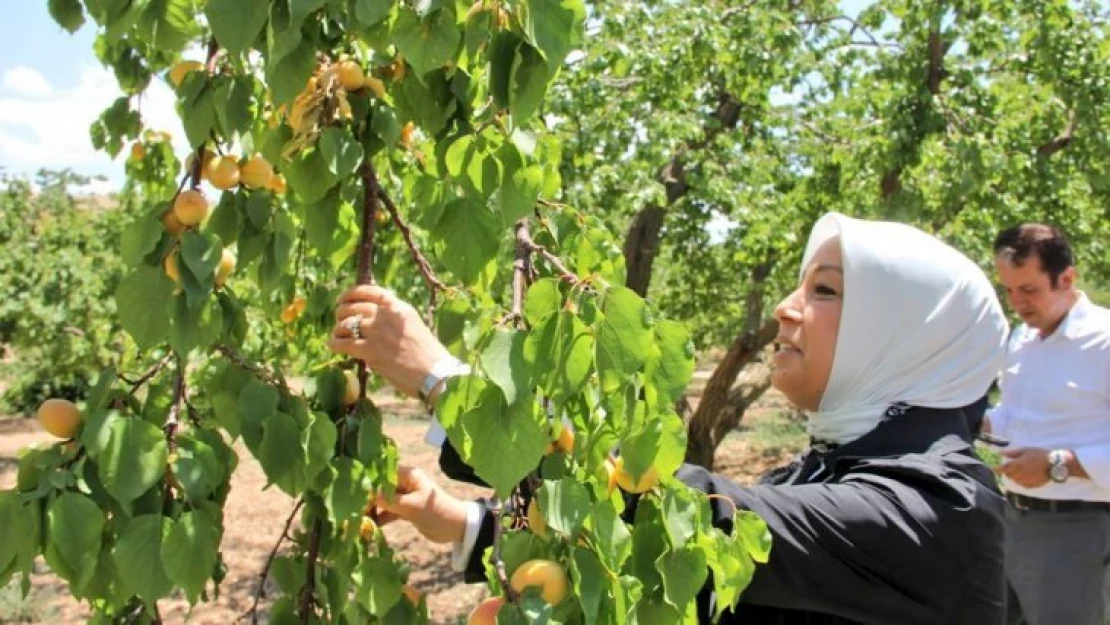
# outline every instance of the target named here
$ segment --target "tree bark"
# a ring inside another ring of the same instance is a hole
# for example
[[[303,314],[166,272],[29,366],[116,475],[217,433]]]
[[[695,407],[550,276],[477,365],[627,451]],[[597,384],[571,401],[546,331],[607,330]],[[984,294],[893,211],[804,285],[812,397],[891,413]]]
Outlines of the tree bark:
[[[626,286],[642,296],[646,296],[652,274],[654,261],[658,255],[661,230],[664,225],[667,209],[687,194],[689,188],[686,182],[686,157],[690,152],[703,149],[720,133],[734,128],[738,124],[741,108],[740,102],[727,92],[722,92],[718,99],[718,104],[707,125],[702,140],[681,147],[658,172],[657,179],[666,189],[666,205],[651,204],[642,208],[633,219],[626,235],[623,250],[627,269]]]
[[[712,470],[716,448],[727,433],[739,425],[745,410],[770,386],[770,371],[754,375],[733,388],[733,383],[744,368],[755,360],[762,351],[776,337],[778,330],[778,321],[769,318],[756,332],[745,332],[734,341],[708,381],[697,409],[689,420],[686,461]]]

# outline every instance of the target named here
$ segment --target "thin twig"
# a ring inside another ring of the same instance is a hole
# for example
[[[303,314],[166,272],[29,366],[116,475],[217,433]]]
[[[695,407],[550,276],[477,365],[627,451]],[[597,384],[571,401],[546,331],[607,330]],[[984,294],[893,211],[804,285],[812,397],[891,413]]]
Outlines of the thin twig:
[[[141,376],[133,382],[126,380],[131,386],[129,393],[134,394],[145,384],[150,380],[169,363],[173,356],[171,351]]]
[[[503,516],[506,509],[498,498],[492,498],[491,503],[491,510],[495,519],[493,543],[493,549],[491,560],[497,573],[499,582],[506,597],[510,603],[517,603],[520,597],[519,593],[511,586],[504,562],[501,556],[501,546],[503,534]]]
[[[519,324],[523,321],[523,303],[527,284],[531,271],[532,248],[528,245],[531,240],[529,228],[529,222],[527,218],[522,218],[516,222],[514,229],[516,242],[514,250],[514,269],[512,307],[511,311],[505,321],[508,323]]]
[[[303,623],[308,623],[313,615],[315,602],[315,566],[318,555],[320,539],[322,531],[322,519],[317,518],[313,523],[310,538],[309,550],[306,561],[306,582],[301,591],[300,601],[298,611]]]
[[[263,381],[282,390],[287,395],[291,394],[290,390],[283,380],[278,377],[271,372],[249,361],[240,353],[229,346],[223,345],[216,345],[215,351],[226,357],[238,366],[250,372]]]
[[[560,279],[573,285],[578,285],[584,282],[584,280],[568,269],[559,258],[546,249],[545,247],[537,244],[532,239],[526,228],[524,231],[517,231],[517,237],[518,245],[523,245],[530,253],[538,253],[550,265],[554,268],[559,275]]]
[[[288,537],[288,531],[296,515],[304,504],[304,498],[297,501],[286,521],[283,529],[278,539],[271,550],[264,566],[259,575],[259,582],[253,600],[251,608],[237,619],[238,622],[244,619],[250,614],[252,625],[257,625],[258,617],[258,605],[260,601],[265,595],[264,586],[276,555],[281,545]]]
[[[169,457],[176,453],[176,433],[179,426],[179,416],[186,393],[186,380],[185,382],[187,364],[184,358],[177,357],[177,370],[175,375],[174,392],[170,409],[163,427],[167,444],[167,453]],[[172,501],[173,495],[171,487],[172,467],[168,462],[165,471],[165,480],[163,496],[163,506],[168,508]]]
[[[414,261],[433,295],[438,290],[447,290],[450,288],[437,278],[429,263],[414,242],[410,228],[401,218],[396,206],[390,197],[379,187],[379,197],[390,215],[392,221],[398,227]]]

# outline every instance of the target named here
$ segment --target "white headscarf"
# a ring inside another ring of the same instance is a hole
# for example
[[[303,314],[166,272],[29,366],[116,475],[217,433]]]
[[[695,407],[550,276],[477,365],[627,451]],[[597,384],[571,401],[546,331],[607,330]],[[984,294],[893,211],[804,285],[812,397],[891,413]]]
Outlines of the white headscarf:
[[[844,297],[836,349],[830,377],[818,411],[809,415],[809,432],[814,438],[840,443],[852,441],[876,427],[889,405],[899,402],[922,407],[949,408],[965,406],[983,397],[1003,364],[1008,325],[993,288],[982,270],[964,255],[929,234],[904,224],[854,219],[831,212],[820,219],[813,228],[802,263],[803,273],[821,244],[839,234],[844,275]]]

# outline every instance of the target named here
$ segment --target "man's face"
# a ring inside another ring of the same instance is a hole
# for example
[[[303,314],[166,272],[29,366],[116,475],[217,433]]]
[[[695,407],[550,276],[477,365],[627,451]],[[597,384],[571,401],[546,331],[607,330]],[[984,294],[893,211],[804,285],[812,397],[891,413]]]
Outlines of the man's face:
[[[1073,301],[1072,295],[1075,276],[1075,267],[1070,267],[1059,276],[1055,288],[1048,273],[1044,271],[1040,259],[1033,255],[1018,266],[1005,257],[1000,256],[996,259],[996,267],[1000,282],[1005,289],[1008,302],[1016,314],[1029,326],[1047,334],[1052,332],[1067,313]]]

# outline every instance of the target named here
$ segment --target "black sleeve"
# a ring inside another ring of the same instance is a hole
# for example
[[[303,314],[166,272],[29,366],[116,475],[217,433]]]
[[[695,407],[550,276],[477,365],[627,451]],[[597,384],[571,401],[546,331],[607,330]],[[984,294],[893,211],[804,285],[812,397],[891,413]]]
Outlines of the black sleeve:
[[[948,621],[951,609],[969,586],[965,575],[968,539],[975,533],[958,517],[960,507],[974,505],[974,494],[947,492],[930,493],[930,489],[948,490],[940,481],[910,486],[896,476],[863,473],[841,483],[743,487],[699,467],[687,465],[676,476],[689,486],[711,494],[725,494],[737,507],[755,512],[766,522],[773,541],[769,562],[757,568],[751,584],[742,594],[741,603],[836,615],[847,619],[870,622],[932,625]],[[726,502],[713,499],[714,524],[731,533],[734,513]],[[919,479],[922,474],[915,473],[907,479]]]
[[[489,484],[476,475],[472,467],[463,461],[457,450],[453,447],[449,439],[445,438],[440,450],[439,461],[440,468],[446,476],[453,480],[489,488]]]

